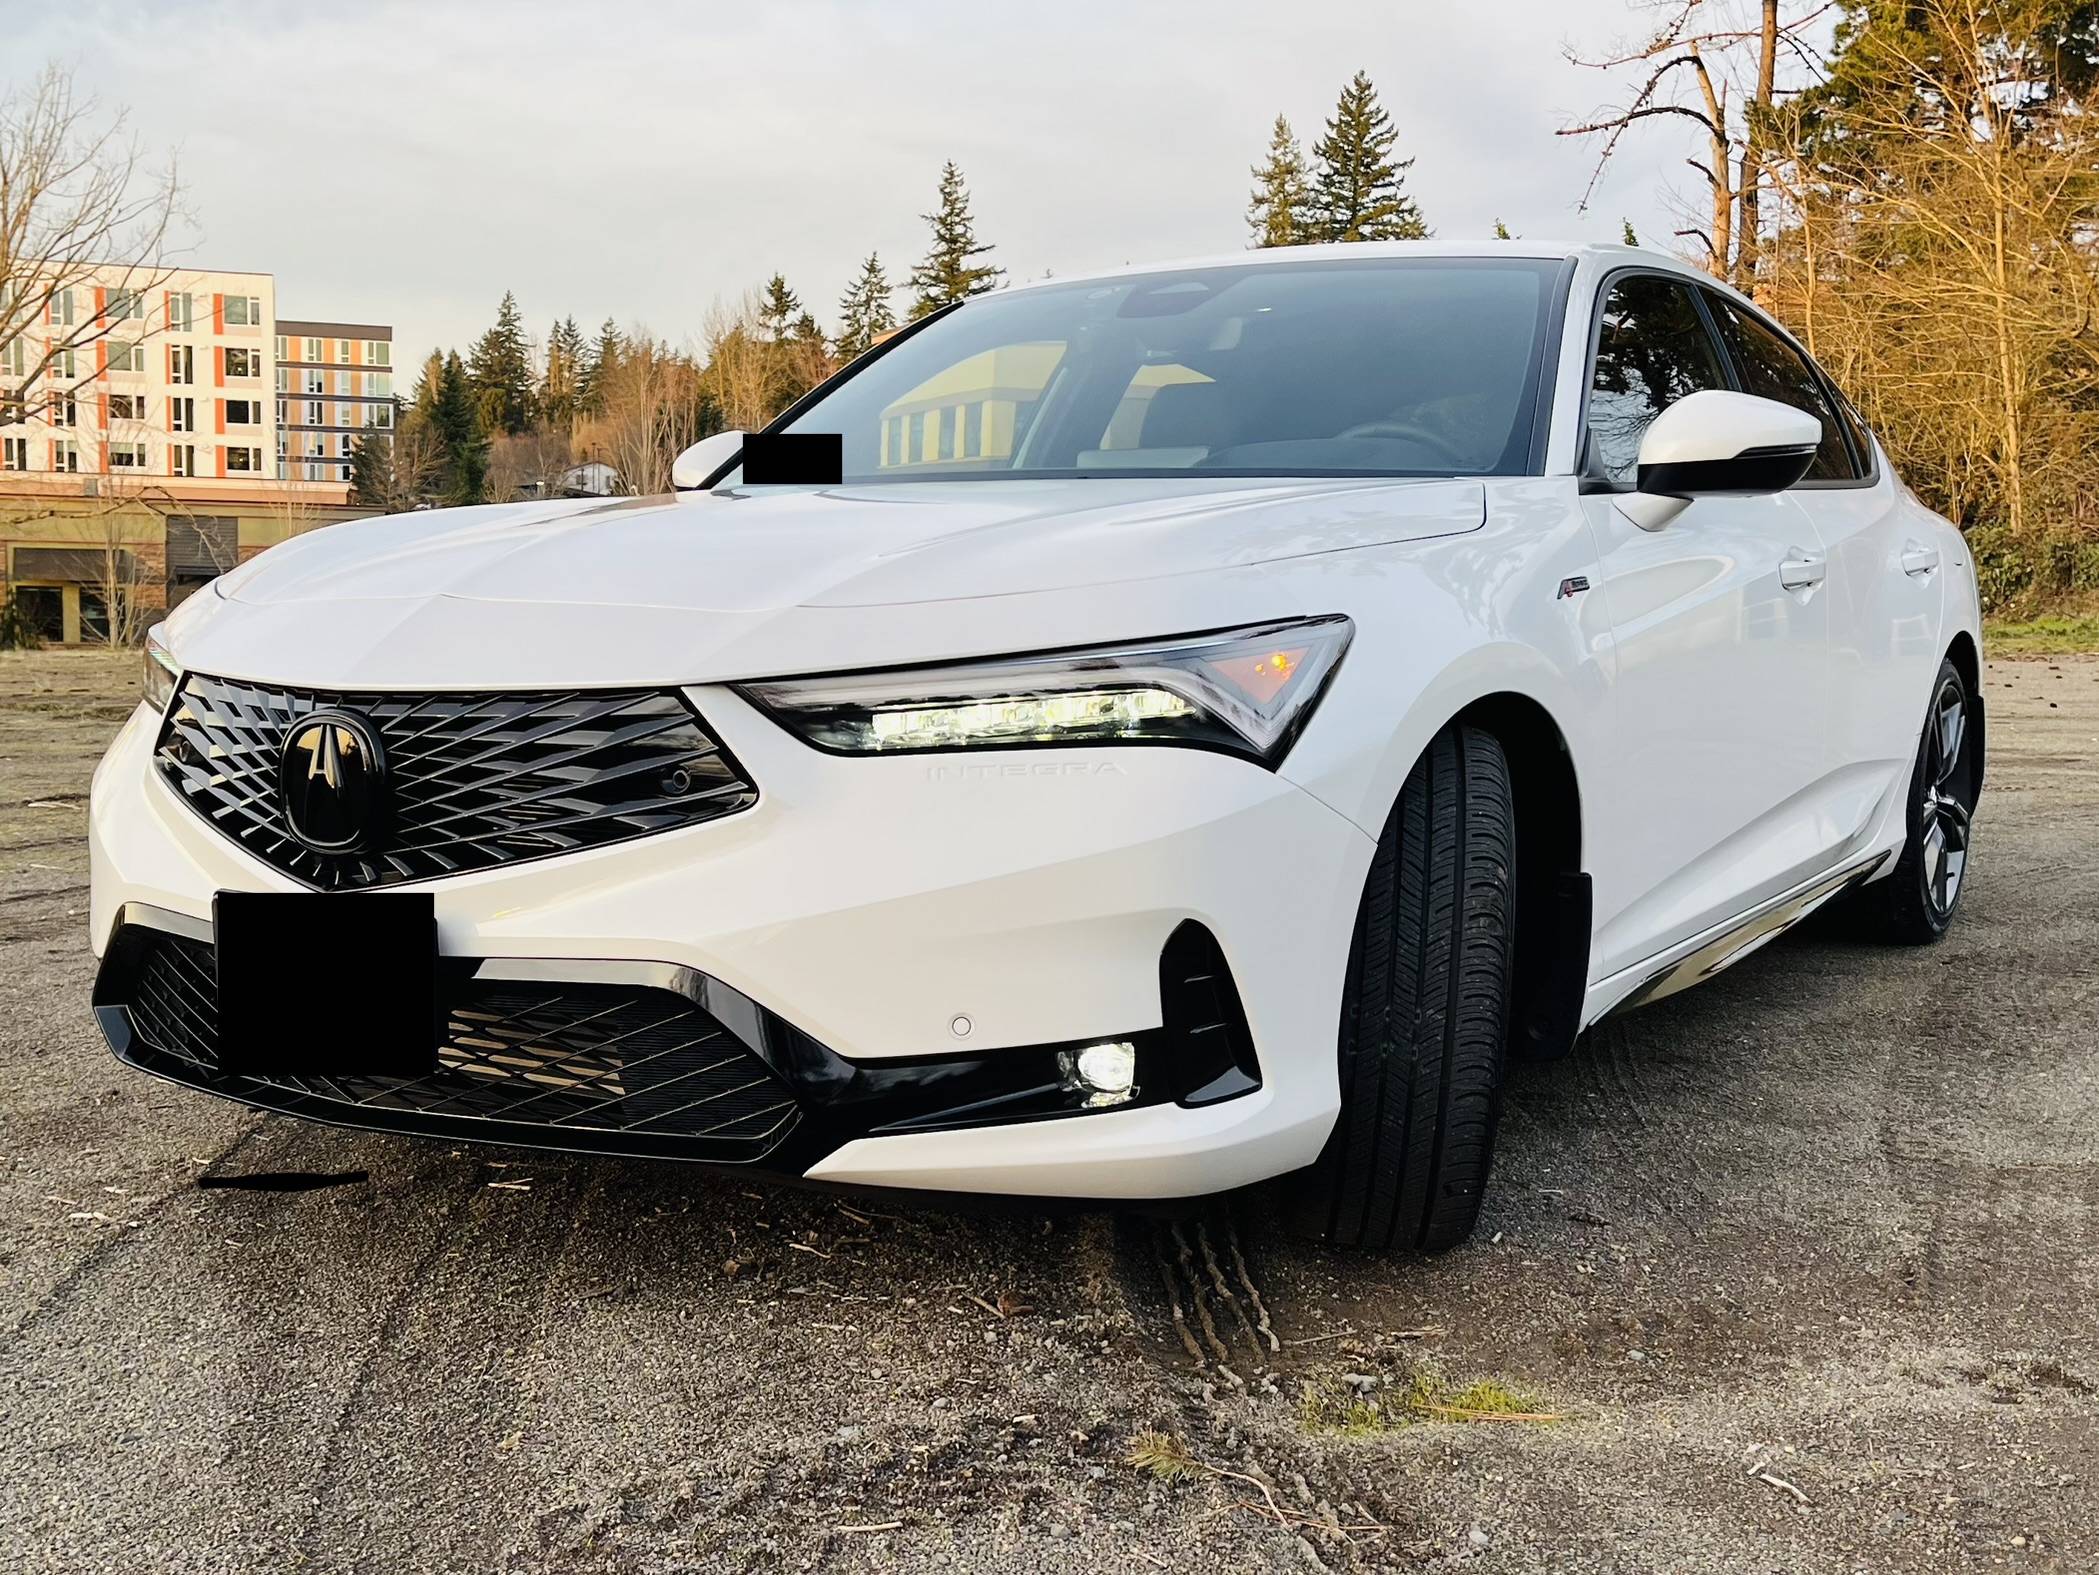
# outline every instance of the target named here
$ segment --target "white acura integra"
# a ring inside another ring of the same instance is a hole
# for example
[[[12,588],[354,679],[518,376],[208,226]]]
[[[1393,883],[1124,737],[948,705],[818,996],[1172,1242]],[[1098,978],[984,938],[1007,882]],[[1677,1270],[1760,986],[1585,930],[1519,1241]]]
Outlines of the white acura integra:
[[[484,507],[342,524],[280,545],[183,604],[154,638],[142,705],[98,770],[92,814],[96,1010],[117,1056],[140,1070],[286,1114],[391,1132],[703,1161],[837,1183],[1134,1199],[1187,1198],[1286,1175],[1302,1220],[1336,1243],[1441,1248],[1468,1234],[1487,1178],[1506,1058],[1564,1051],[1588,1023],[1716,972],[1823,902],[1848,893],[1893,940],[1935,939],[1959,900],[1983,761],[1977,585],[1962,537],[1908,493],[1848,402],[1782,329],[1713,280],[1643,251],[1495,243],[1289,249],[1014,288],[931,317],[852,365],[759,436],[716,436],[681,458],[677,496]]]

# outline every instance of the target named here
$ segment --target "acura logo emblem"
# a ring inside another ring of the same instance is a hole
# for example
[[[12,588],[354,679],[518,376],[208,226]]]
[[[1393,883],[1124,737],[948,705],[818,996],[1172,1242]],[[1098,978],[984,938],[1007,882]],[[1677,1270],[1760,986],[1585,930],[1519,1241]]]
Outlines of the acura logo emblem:
[[[390,791],[383,752],[377,732],[367,720],[351,712],[318,711],[295,723],[286,736],[279,763],[279,788],[287,828],[303,845],[323,853],[345,853],[368,850],[382,834],[390,804]]]

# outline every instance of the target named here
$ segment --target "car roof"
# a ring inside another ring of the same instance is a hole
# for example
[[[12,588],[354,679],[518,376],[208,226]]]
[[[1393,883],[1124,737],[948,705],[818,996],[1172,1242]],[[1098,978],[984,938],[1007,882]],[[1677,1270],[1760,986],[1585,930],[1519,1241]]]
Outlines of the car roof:
[[[1514,259],[1557,261],[1589,259],[1606,268],[1635,264],[1709,280],[1711,276],[1676,257],[1652,250],[1611,243],[1483,239],[1340,243],[1265,248],[1137,264],[1014,283],[1010,289],[1021,290],[1213,268],[1279,266],[1312,260],[1393,258]]]

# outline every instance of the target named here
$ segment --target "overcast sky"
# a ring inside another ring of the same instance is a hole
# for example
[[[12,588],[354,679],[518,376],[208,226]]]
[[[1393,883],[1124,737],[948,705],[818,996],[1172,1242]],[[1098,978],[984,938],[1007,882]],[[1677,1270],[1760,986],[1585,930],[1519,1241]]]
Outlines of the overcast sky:
[[[1623,217],[1664,245],[1690,192],[1688,123],[1658,122],[1629,139],[1585,216],[1575,209],[1597,149],[1553,134],[1609,97],[1612,83],[1561,54],[1643,34],[1650,15],[1631,0],[1223,0],[1059,0],[1055,3],[777,0],[737,6],[524,0],[336,4],[0,0],[0,82],[12,85],[55,57],[110,109],[125,107],[146,143],[178,153],[188,209],[187,263],[274,273],[280,315],[395,324],[404,368],[434,344],[466,344],[512,288],[535,336],[556,316],[642,322],[677,343],[697,334],[708,305],[780,270],[829,328],[846,275],[873,249],[899,281],[922,251],[941,161],[953,157],[968,177],[980,237],[1017,279],[1243,247],[1249,173],[1282,111],[1309,147],[1349,75],[1367,69],[1415,162],[1408,187],[1441,237],[1485,235],[1499,216],[1520,236],[1617,238]]]

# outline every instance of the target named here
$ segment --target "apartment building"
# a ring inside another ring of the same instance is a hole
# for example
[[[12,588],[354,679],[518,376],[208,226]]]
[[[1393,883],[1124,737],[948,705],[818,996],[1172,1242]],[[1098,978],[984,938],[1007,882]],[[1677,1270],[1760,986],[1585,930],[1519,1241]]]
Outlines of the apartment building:
[[[136,271],[111,266],[50,292],[34,319],[0,352],[0,598],[13,596],[50,639],[70,642],[125,635],[239,560],[299,530],[368,512],[350,507],[348,454],[338,430],[353,412],[331,401],[324,424],[333,452],[293,467],[278,393],[296,382],[277,362],[281,334],[272,275],[210,270],[161,271],[142,283]],[[344,390],[358,424],[377,422],[369,407],[382,404],[391,425],[390,387],[371,378],[374,357],[390,361],[390,332],[358,325],[354,391]]]
[[[394,415],[391,327],[383,325],[279,319],[274,337],[278,476],[292,481],[348,483],[351,479],[351,460],[355,441],[368,429],[391,431]]]

